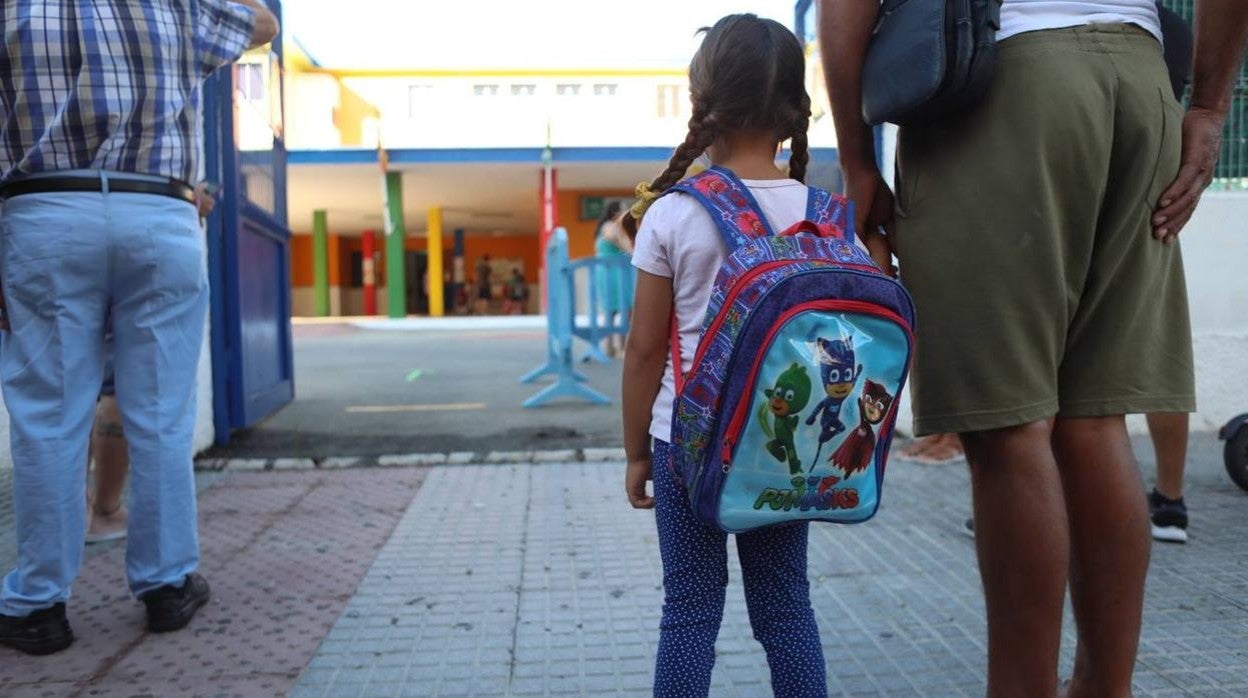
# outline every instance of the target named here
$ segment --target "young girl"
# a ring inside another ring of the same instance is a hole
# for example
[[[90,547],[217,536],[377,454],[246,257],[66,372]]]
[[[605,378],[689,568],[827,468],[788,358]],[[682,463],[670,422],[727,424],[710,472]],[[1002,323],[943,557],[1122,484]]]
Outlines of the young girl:
[[[655,508],[664,574],[665,598],[656,666],[655,695],[708,695],[715,655],[714,645],[721,621],[728,577],[725,534],[696,520],[685,492],[669,470],[672,408],[675,395],[673,368],[668,361],[671,317],[674,307],[684,365],[676,370],[689,371],[716,273],[725,259],[726,249],[709,214],[693,198],[679,194],[656,198],[683,177],[696,158],[706,153],[714,165],[731,170],[746,183],[774,230],[782,230],[805,218],[808,190],[802,183],[808,159],[806,137],[811,103],[804,86],[804,52],[793,34],[779,23],[747,14],[726,16],[709,29],[689,68],[692,111],[687,138],[675,151],[667,169],[650,184],[638,186],[639,199],[624,224],[637,237],[633,263],[639,269],[632,327],[625,356],[623,390],[625,439],[628,461],[625,489],[634,508]],[[824,660],[810,600],[807,573],[807,526],[803,524],[758,530],[736,537],[753,636],[764,646],[776,696],[827,696]],[[774,164],[780,142],[792,139],[788,174]],[[646,495],[646,481],[654,478],[654,496]]]

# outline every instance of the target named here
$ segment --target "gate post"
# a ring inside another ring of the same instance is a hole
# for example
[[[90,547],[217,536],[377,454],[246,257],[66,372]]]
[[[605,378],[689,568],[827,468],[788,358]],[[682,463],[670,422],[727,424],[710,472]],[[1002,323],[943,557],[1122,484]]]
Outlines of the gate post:
[[[315,314],[319,317],[327,317],[330,313],[330,300],[328,270],[328,235],[327,214],[326,210],[314,210],[313,215],[313,258]]]
[[[386,203],[385,258],[386,263],[387,305],[388,317],[398,319],[405,318],[407,314],[406,302],[407,298],[405,268],[405,238],[402,176],[402,172],[385,172]]]
[[[443,317],[445,308],[445,284],[443,268],[443,232],[442,211],[441,207],[433,207],[428,210],[427,217],[427,289],[429,301],[429,313],[431,317]]]

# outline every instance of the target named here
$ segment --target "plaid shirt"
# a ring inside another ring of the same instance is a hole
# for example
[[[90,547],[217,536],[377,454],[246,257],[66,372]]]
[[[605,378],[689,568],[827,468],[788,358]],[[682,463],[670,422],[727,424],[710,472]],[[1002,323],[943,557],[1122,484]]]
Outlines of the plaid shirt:
[[[249,44],[256,17],[250,8],[225,0],[0,0],[0,17],[3,34],[0,49],[0,182],[27,174],[74,169],[96,169],[157,175],[193,182],[198,175],[200,84],[214,70],[237,59]]]

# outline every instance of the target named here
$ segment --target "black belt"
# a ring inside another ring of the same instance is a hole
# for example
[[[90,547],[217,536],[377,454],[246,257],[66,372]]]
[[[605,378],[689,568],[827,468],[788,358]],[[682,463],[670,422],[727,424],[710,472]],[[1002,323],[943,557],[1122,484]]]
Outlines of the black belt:
[[[67,192],[103,192],[104,184],[101,177],[75,176],[48,176],[10,182],[0,187],[0,200],[28,194]],[[171,179],[159,181],[119,178],[108,178],[107,183],[109,193],[135,193],[159,195],[182,200],[192,204],[196,203],[194,189],[182,181]]]

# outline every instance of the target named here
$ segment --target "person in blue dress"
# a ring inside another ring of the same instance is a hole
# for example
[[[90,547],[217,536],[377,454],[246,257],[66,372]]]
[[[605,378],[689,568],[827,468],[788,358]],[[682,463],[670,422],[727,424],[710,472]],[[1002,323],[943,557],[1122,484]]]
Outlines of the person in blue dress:
[[[609,268],[598,268],[595,280],[597,287],[596,291],[600,309],[608,325],[616,325],[619,314],[631,311],[632,283],[632,273],[625,265]],[[631,243],[619,223],[623,213],[622,206],[617,202],[612,202],[606,209],[597,227],[595,243],[595,256],[601,259],[612,259],[627,258],[631,256]],[[609,335],[604,341],[604,353],[613,358],[623,351],[624,337],[620,335]]]

